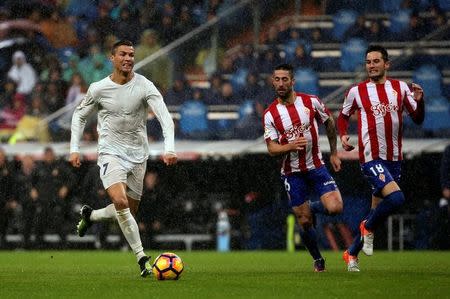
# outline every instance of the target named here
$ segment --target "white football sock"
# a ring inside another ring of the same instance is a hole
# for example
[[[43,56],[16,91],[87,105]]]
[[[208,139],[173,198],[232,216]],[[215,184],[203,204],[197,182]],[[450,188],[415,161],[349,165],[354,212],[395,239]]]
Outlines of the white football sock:
[[[145,255],[139,233],[139,229],[136,221],[131,213],[129,208],[124,209],[116,211],[116,214],[119,225],[126,239],[132,250],[136,256],[137,260],[138,261]]]
[[[116,219],[116,211],[113,203],[104,208],[96,210],[93,210],[90,216],[90,220],[94,222],[101,221],[105,221],[113,219]]]

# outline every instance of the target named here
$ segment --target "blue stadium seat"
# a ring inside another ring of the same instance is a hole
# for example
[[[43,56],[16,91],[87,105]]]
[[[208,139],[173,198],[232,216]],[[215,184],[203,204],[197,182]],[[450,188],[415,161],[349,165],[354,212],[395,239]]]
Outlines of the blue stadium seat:
[[[436,98],[442,96],[442,75],[438,68],[434,65],[423,65],[414,72],[413,77],[413,81],[421,86],[424,90],[426,98]]]
[[[392,33],[399,33],[405,30],[409,27],[410,16],[411,14],[409,10],[400,10],[396,12],[392,14],[391,13],[389,31]]]
[[[399,11],[402,3],[405,0],[382,0],[381,6],[381,10],[384,12],[390,13],[394,13]]]
[[[246,84],[247,76],[249,71],[245,68],[239,68],[231,75],[230,82],[233,87],[233,89],[235,93],[240,91]]]
[[[200,101],[188,100],[181,105],[180,110],[179,130],[183,137],[195,139],[206,139],[208,136],[208,129],[209,129],[207,116],[208,110],[206,105]]]
[[[365,58],[365,53],[367,49],[367,42],[360,38],[353,38],[341,45],[341,71],[348,72],[352,72],[357,70],[357,68],[364,64]]]
[[[356,20],[358,15],[356,11],[347,9],[342,9],[337,12],[333,17],[333,37],[335,40],[342,41],[346,30],[354,24]]]
[[[450,104],[448,100],[444,97],[439,97],[435,98],[431,98],[426,102],[425,119],[423,125],[423,129],[428,130],[435,132],[439,130],[446,129],[450,129]]]
[[[439,6],[441,10],[448,11],[450,11],[450,1],[448,0],[438,0],[438,6]]]
[[[295,71],[294,76],[295,80],[295,84],[294,87],[295,91],[304,93],[309,94],[318,95],[319,89],[319,82],[317,73],[313,70],[309,68],[300,68],[296,70]]]

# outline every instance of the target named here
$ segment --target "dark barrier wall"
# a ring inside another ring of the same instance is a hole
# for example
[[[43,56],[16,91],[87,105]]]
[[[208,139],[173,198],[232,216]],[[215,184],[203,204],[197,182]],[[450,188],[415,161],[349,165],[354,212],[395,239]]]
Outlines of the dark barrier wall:
[[[225,209],[228,213],[232,228],[232,249],[280,249],[285,247],[286,217],[290,211],[287,205],[287,200],[279,176],[279,168],[277,159],[264,154],[239,156],[231,159],[213,159],[198,161],[181,161],[177,166],[168,168],[158,161],[149,161],[148,170],[159,174],[159,181],[154,191],[144,191],[144,196],[138,216],[140,222],[147,225],[148,230],[144,235],[145,240],[151,240],[153,235],[170,233],[193,234],[215,234],[218,211]],[[402,186],[408,202],[399,213],[419,215],[421,220],[412,226],[413,230],[423,230],[422,235],[427,236],[433,228],[428,223],[434,215],[432,211],[437,207],[441,194],[439,180],[439,170],[441,154],[425,154],[405,161]],[[343,170],[333,174],[344,198],[344,213],[338,218],[327,218],[319,219],[320,223],[335,222],[342,222],[347,224],[351,231],[357,229],[359,222],[370,206],[370,189],[361,174],[358,161],[343,161]],[[104,207],[109,200],[95,198],[99,192],[92,188],[101,188],[101,183],[95,183],[95,178],[98,174],[97,166],[92,162],[85,161],[80,169],[73,169],[76,179],[76,184],[70,195],[71,206],[62,233],[73,234],[78,217],[77,210],[81,204],[89,203],[95,207]],[[375,247],[386,248],[386,231],[384,227],[377,234]],[[20,234],[23,229],[23,224],[18,223],[16,228],[11,221],[7,231],[11,234]],[[200,246],[199,248],[214,249],[214,241]],[[411,240],[405,247],[414,248],[416,240]],[[322,236],[322,247],[328,247],[327,240]],[[424,248],[431,248],[433,244],[425,240]],[[311,200],[318,199],[312,194]],[[413,234],[413,239],[420,234]]]

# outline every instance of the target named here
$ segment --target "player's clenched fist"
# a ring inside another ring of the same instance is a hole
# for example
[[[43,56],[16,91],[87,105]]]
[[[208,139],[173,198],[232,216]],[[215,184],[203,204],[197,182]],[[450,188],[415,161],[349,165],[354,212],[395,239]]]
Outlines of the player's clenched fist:
[[[70,154],[69,160],[70,164],[74,167],[78,167],[77,168],[81,166],[80,157],[79,153],[75,152],[74,152]]]

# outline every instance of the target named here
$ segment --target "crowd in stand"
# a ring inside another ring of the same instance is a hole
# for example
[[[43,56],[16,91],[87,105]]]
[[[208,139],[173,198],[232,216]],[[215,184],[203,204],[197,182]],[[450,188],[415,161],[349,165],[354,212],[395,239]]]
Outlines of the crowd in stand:
[[[216,15],[226,1],[204,0],[176,1],[143,0],[134,2],[109,0],[87,1],[34,1],[23,3],[8,0],[0,9],[0,22],[10,24],[2,34],[12,38],[20,31],[26,31],[26,35],[34,41],[31,51],[15,51],[11,57],[12,65],[1,80],[0,93],[0,136],[3,141],[17,142],[21,140],[58,141],[67,141],[71,110],[47,125],[39,121],[65,106],[74,107],[83,97],[90,83],[102,79],[111,72],[111,64],[108,58],[111,45],[118,39],[129,39],[136,44],[136,63],[154,53],[164,46]],[[363,38],[368,42],[386,40],[417,40],[447,22],[445,13],[433,5],[427,8],[431,17],[424,19],[410,2],[406,1],[404,9],[410,13],[409,24],[401,33],[391,33],[381,20],[369,20],[361,13],[355,24],[346,30],[342,40],[336,39],[331,32],[317,28],[309,30],[299,30],[292,24],[277,24],[270,27],[262,40],[263,44],[255,49],[251,44],[245,44],[220,58],[216,71],[209,74],[207,88],[192,87],[184,73],[188,61],[194,61],[199,49],[194,42],[158,59],[154,62],[144,66],[138,71],[153,80],[163,94],[168,106],[181,106],[188,102],[196,102],[197,106],[226,105],[240,106],[246,102],[252,102],[252,109],[240,121],[226,120],[220,124],[208,125],[207,130],[222,128],[232,134],[185,134],[182,129],[177,136],[181,138],[255,138],[262,134],[258,125],[264,108],[273,100],[270,76],[273,66],[281,62],[290,62],[297,68],[310,68],[316,71],[334,71],[327,62],[311,57],[312,44],[342,41],[352,38]],[[95,139],[95,120],[92,120],[85,135],[86,141]],[[159,131],[149,126],[150,139],[160,139]],[[9,65],[10,61],[3,61],[3,65]],[[236,133],[239,127],[244,134]],[[34,57],[39,53],[43,55],[38,58]]]

